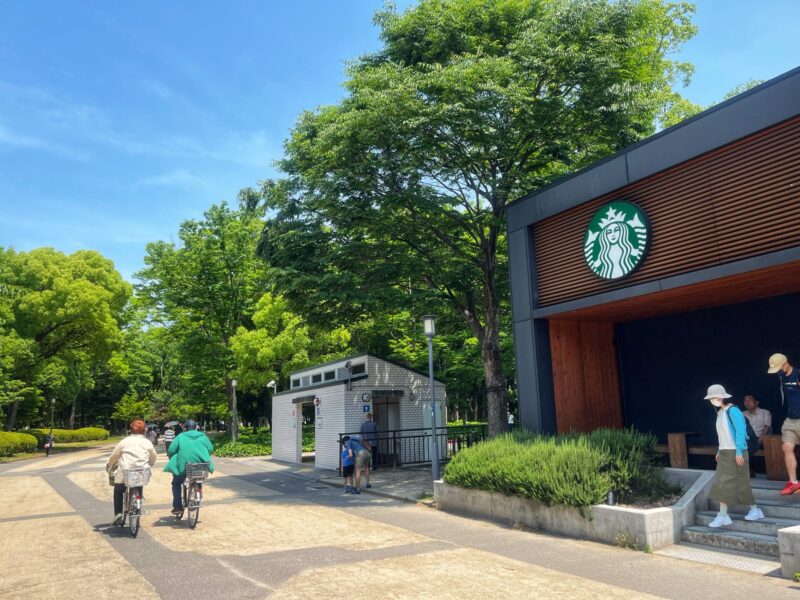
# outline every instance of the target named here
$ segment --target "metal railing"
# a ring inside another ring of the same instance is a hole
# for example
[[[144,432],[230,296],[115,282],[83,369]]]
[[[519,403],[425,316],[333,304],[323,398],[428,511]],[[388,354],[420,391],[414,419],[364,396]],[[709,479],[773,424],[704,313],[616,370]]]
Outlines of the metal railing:
[[[411,465],[430,463],[431,435],[431,429],[411,429],[377,431],[377,456],[373,456],[373,465],[386,466],[390,465],[394,468]],[[459,451],[464,448],[469,447],[487,438],[487,425],[468,425],[466,426],[437,427],[436,433],[440,462],[447,462]],[[339,434],[340,449],[343,436],[361,436],[360,432],[346,432]],[[339,470],[341,473],[341,451],[339,457]]]

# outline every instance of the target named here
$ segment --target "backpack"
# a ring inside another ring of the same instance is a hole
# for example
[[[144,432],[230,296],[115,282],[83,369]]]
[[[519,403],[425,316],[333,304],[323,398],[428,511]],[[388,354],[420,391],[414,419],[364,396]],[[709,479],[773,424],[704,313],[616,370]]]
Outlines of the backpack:
[[[748,419],[743,415],[746,427],[746,444],[750,460],[754,457],[759,447],[759,443],[758,438]],[[727,416],[733,431],[735,432],[735,427],[732,420],[729,409],[727,412]]]

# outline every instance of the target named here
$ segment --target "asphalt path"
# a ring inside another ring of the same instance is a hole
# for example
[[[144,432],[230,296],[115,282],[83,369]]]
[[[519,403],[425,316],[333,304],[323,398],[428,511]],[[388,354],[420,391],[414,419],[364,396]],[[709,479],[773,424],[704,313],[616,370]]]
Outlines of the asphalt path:
[[[172,600],[259,598],[339,598],[357,595],[386,598],[547,598],[674,598],[731,599],[752,597],[800,599],[800,588],[789,581],[595,544],[507,528],[491,523],[447,514],[428,507],[371,495],[351,496],[284,465],[262,461],[217,459],[218,472],[208,480],[197,530],[170,516],[169,476],[161,471],[163,454],[145,491],[146,514],[139,536],[133,540],[127,530],[112,526],[111,492],[102,469],[111,447],[0,465],[0,598],[117,598],[121,593]]]

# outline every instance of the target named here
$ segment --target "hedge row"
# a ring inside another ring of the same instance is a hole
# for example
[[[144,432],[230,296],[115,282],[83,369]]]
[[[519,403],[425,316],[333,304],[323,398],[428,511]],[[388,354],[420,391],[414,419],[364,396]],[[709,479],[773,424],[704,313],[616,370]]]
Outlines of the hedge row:
[[[31,435],[25,433],[5,432],[0,432],[0,456],[11,456],[18,453],[31,452],[35,451],[37,444],[37,438]]]
[[[86,427],[74,430],[60,429],[54,429],[52,430],[56,445],[59,443],[82,442],[89,441],[104,440],[109,437],[109,432],[105,429],[94,427]],[[38,439],[40,448],[42,447],[50,430],[48,429],[32,429],[27,432],[34,436]]]
[[[654,463],[656,441],[654,437],[634,430],[613,430],[605,429],[586,434],[549,437],[520,432],[505,435],[462,450],[452,458],[444,473],[444,481],[462,487],[479,489],[532,498],[548,505],[566,505],[584,507],[604,501],[608,492],[613,490],[624,503],[641,499],[658,499],[677,492],[675,487],[667,483]]]

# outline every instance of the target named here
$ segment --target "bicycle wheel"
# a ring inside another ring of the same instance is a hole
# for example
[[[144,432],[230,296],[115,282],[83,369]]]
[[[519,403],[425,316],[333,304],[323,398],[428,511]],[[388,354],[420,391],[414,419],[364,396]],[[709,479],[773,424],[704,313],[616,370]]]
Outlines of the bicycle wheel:
[[[187,490],[187,508],[188,512],[187,519],[190,528],[194,529],[198,521],[200,504],[200,499],[199,484],[193,481],[189,486]]]
[[[138,534],[140,526],[141,500],[141,492],[138,490],[132,490],[129,495],[128,518],[128,523],[130,532],[133,538],[136,538]]]

